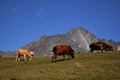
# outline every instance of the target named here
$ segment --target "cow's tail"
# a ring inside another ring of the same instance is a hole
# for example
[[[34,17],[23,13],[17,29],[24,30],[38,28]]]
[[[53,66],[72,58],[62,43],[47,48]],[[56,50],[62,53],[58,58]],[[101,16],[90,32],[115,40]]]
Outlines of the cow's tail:
[[[56,54],[56,49],[57,48],[53,47],[52,52],[53,52],[52,61],[53,63],[55,57],[55,61],[56,60],[55,56]]]

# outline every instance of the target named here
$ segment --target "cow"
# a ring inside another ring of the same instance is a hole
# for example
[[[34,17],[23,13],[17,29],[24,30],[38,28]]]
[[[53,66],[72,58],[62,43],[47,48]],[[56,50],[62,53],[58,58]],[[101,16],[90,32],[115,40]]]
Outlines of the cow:
[[[101,54],[102,53],[104,49],[106,51],[104,52],[109,51],[113,51],[113,47],[109,45],[104,42],[94,42],[89,45],[91,54],[94,50],[101,50]]]
[[[69,60],[71,55],[71,58],[75,58],[74,54],[74,50],[72,49],[70,45],[66,45],[60,44],[62,45],[57,45],[53,47],[53,51],[52,62],[53,62],[55,58],[55,63],[57,59],[58,54],[60,57],[62,54],[64,59],[66,54],[67,56],[68,54],[68,58]]]
[[[26,49],[22,48],[20,50],[19,48],[16,52],[16,62],[19,61],[20,61],[20,56],[23,56],[24,58],[24,60],[25,62],[27,57],[29,60],[32,60],[32,58],[34,54],[34,52],[31,52]]]
[[[113,51],[113,47],[110,45],[105,43],[103,46],[103,51],[104,49],[106,53],[107,50],[109,53],[109,51]]]

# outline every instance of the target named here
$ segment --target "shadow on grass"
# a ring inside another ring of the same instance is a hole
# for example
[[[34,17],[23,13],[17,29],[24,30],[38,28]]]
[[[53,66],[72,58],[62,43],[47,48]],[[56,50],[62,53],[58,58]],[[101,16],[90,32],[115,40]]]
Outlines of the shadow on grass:
[[[58,59],[60,60],[52,61],[53,63],[58,62],[62,62],[66,60],[71,60],[69,59]]]

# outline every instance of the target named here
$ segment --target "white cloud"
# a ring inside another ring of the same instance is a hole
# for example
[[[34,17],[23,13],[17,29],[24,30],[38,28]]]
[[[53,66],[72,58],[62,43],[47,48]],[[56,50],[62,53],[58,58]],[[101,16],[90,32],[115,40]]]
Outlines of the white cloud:
[[[16,14],[17,9],[16,8],[12,8],[11,11],[12,14]]]

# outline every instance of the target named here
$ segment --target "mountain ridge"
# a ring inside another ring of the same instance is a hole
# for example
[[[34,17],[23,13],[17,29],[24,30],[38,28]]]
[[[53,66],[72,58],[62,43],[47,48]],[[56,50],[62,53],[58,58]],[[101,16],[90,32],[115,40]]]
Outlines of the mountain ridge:
[[[105,42],[113,46],[115,50],[119,44],[118,43],[111,40],[101,39],[99,38],[95,35],[87,30],[83,27],[78,27],[71,29],[67,32],[63,34],[58,34],[50,36],[42,35],[44,36],[42,36],[37,40],[27,44],[24,46],[20,48],[26,48],[31,51],[35,52],[36,56],[47,55],[51,55],[51,51],[54,46],[60,44],[67,44],[71,46],[75,51],[76,52],[88,52],[89,50],[89,44],[93,43],[91,42],[101,41]]]

